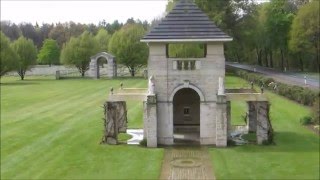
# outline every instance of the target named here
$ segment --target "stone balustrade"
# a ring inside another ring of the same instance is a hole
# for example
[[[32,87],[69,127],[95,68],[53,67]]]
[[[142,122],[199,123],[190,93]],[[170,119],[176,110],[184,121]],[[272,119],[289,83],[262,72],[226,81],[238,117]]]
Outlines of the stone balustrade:
[[[173,63],[173,70],[197,70],[201,68],[201,62],[200,60],[188,59],[176,59],[172,61]]]

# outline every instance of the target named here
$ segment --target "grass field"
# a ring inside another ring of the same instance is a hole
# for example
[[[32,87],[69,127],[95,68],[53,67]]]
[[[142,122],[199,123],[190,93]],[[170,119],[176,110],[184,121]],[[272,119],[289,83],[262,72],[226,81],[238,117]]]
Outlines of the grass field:
[[[319,136],[308,130],[299,124],[299,119],[304,116],[310,113],[309,109],[277,95],[267,92],[271,106],[271,118],[274,130],[275,130],[275,145],[267,146],[260,146],[254,145],[240,146],[228,148],[211,148],[210,152],[212,156],[212,160],[215,174],[218,179],[319,179]],[[243,80],[235,77],[228,77],[226,81],[226,87],[233,87],[238,83],[240,87],[247,83]],[[235,102],[231,104],[232,108],[237,107],[237,109],[233,110],[232,115],[238,116],[243,113],[245,107],[242,102]],[[239,121],[235,118],[232,118],[233,121]]]
[[[21,81],[16,77],[4,77],[1,81],[1,179],[15,178],[20,179],[32,178],[45,179],[113,179],[117,178],[126,179],[158,179],[163,155],[163,148],[151,149],[135,146],[120,145],[116,146],[100,145],[102,133],[102,121],[103,113],[102,104],[107,99],[110,87],[118,88],[121,81],[125,87],[146,87],[146,80],[138,79],[95,80],[87,79],[81,79],[55,80],[50,77],[26,77],[26,81]],[[276,95],[268,93],[271,103],[271,116],[274,129],[276,131],[275,138],[276,145],[270,146],[260,146],[252,145],[239,147],[221,148],[210,148],[215,175],[219,179],[319,179],[319,137],[300,125],[299,118],[309,113],[309,109],[301,106]],[[134,128],[142,127],[142,102],[129,101],[128,106],[129,127]],[[242,102],[235,102],[231,105],[234,109],[232,113],[234,124],[242,123],[241,116],[246,110],[246,104]],[[234,77],[227,77],[226,82],[226,87],[248,87],[246,82]]]
[[[103,127],[102,122],[103,112],[102,105],[107,98],[111,87],[117,88],[122,81],[126,87],[146,87],[146,81],[139,79],[99,80],[84,79],[70,80],[55,80],[49,77],[27,77],[25,81],[21,81],[16,77],[6,78],[1,79],[1,179],[15,178],[17,179],[44,178],[56,179],[60,178],[69,179],[98,179],[112,178],[133,179],[142,178],[153,179],[158,178],[160,172],[163,149],[149,149],[137,146],[130,146],[122,145],[116,146],[100,145]],[[129,128],[135,128],[142,127],[142,103],[130,101],[128,105],[128,112]]]

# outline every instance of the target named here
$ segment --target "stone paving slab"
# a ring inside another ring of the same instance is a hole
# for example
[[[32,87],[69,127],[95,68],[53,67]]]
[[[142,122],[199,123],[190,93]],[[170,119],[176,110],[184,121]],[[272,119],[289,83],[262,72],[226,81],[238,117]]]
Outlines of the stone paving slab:
[[[132,136],[132,138],[127,141],[127,144],[134,145],[138,145],[140,142],[141,141],[143,140],[143,129],[127,129],[126,133]]]
[[[164,157],[160,179],[173,180],[177,180],[181,179],[186,180],[190,179],[194,180],[199,179],[203,180],[206,179],[215,179],[212,166],[210,159],[211,159],[207,148],[205,147],[169,147],[165,148],[165,152]]]

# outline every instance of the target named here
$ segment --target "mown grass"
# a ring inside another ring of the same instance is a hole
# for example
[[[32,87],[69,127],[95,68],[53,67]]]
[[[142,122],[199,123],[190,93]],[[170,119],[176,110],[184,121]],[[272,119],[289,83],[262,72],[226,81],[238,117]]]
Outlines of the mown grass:
[[[310,113],[309,109],[294,102],[274,94],[267,92],[267,95],[271,104],[271,111],[270,111],[272,123],[275,133],[275,145],[268,146],[250,145],[225,148],[210,148],[210,153],[212,157],[212,161],[217,179],[319,179],[319,136],[315,134],[299,124],[299,119],[304,116]],[[239,78],[230,76],[226,78],[226,87],[234,87],[238,81],[240,87],[247,82]],[[240,113],[244,110],[240,108],[239,111],[235,113]]]
[[[75,79],[55,80],[51,77],[42,77],[27,77],[25,81],[21,81],[16,77],[6,77],[1,79],[1,179],[28,179],[32,178],[41,179],[113,179],[117,178],[126,179],[155,179],[159,177],[163,153],[163,149],[149,149],[138,146],[119,145],[113,146],[99,144],[101,140],[103,127],[102,123],[103,112],[102,105],[107,100],[110,87],[118,88],[122,81],[126,87],[146,87],[147,81],[142,79],[125,79],[107,80]],[[128,119],[130,128],[142,128],[142,102],[129,101],[128,106]]]
[[[115,146],[99,145],[102,135],[102,121],[103,113],[102,104],[106,101],[111,87],[118,88],[122,81],[126,87],[146,87],[147,81],[142,79],[117,79],[113,80],[69,79],[57,81],[50,77],[27,77],[26,81],[21,81],[16,77],[6,77],[1,80],[1,179],[28,179],[32,178],[43,179],[155,179],[159,177],[163,155],[163,148],[151,149],[135,146],[121,145]],[[267,146],[250,145],[238,147],[222,148],[210,148],[215,175],[219,179],[319,179],[319,137],[300,125],[298,119],[310,113],[309,109],[279,96],[267,92],[271,105],[271,116],[273,127],[275,131],[275,145]],[[128,106],[129,128],[142,128],[142,103],[138,101],[129,101]],[[236,102],[232,104],[233,110],[233,120],[235,124],[243,122],[240,118],[247,109],[245,102]],[[249,87],[248,83],[236,77],[226,77],[226,87]]]

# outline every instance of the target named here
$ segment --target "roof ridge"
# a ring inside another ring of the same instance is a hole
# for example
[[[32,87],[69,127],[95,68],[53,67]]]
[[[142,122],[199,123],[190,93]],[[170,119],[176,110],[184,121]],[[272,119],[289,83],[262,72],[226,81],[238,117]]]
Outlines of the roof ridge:
[[[180,41],[185,40],[197,42],[198,41],[230,41],[233,39],[226,34],[211,21],[207,14],[202,11],[194,2],[193,0],[180,0],[166,16],[154,27],[151,30],[142,40],[144,42],[164,42],[168,39],[168,42]]]

